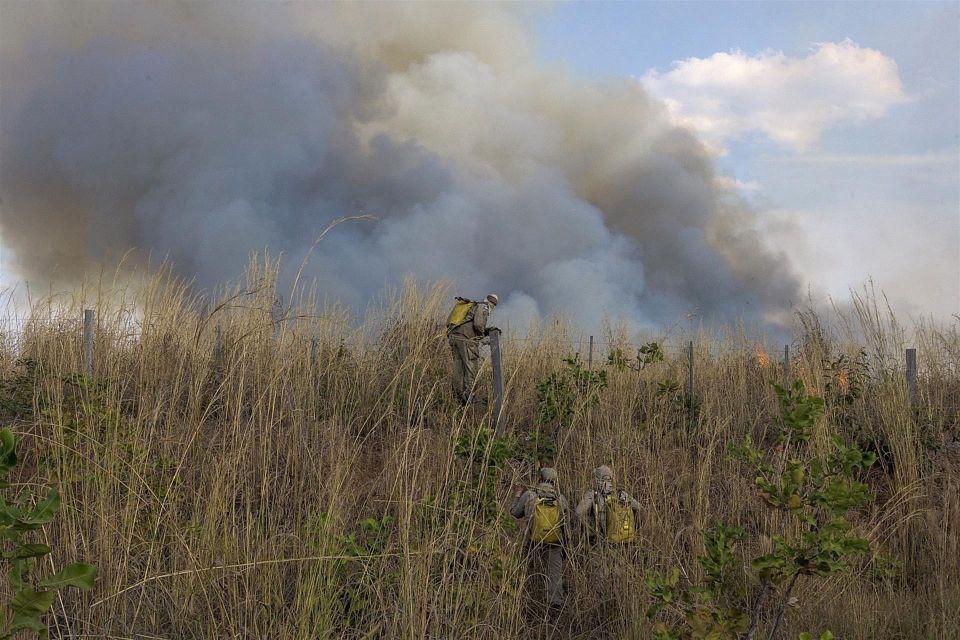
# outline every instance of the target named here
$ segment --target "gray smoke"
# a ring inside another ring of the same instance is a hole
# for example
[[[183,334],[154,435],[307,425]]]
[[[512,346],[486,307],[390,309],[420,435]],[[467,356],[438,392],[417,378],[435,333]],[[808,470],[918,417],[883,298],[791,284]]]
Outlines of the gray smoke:
[[[597,326],[605,314],[646,325],[672,321],[692,311],[707,318],[775,321],[798,295],[798,282],[783,257],[770,254],[756,230],[756,216],[737,196],[717,183],[708,154],[692,133],[669,124],[663,105],[632,82],[592,84],[535,62],[527,35],[530,16],[486,4],[262,4],[4,3],[0,17],[0,227],[23,276],[68,281],[92,266],[113,262],[135,247],[141,256],[165,257],[204,287],[239,275],[251,251],[282,252],[293,270],[331,219],[360,212],[373,214],[377,222],[343,224],[324,239],[307,265],[326,297],[359,306],[377,292],[411,274],[425,280],[448,279],[466,296],[498,291],[508,316],[565,312],[587,326]]]

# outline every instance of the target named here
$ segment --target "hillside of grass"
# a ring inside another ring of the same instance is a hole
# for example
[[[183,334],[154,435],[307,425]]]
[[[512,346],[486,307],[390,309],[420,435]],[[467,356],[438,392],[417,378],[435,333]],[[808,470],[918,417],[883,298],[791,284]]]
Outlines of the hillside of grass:
[[[362,319],[337,310],[316,314],[313,294],[279,306],[269,264],[233,289],[202,299],[176,278],[161,275],[132,289],[99,286],[80,293],[36,299],[3,334],[0,368],[0,412],[20,440],[20,460],[11,486],[56,486],[62,497],[61,513],[38,537],[53,549],[49,562],[58,566],[80,559],[98,566],[99,582],[90,592],[64,591],[48,615],[52,637],[154,638],[652,638],[656,621],[646,615],[652,601],[647,578],[680,567],[683,583],[701,579],[702,531],[718,523],[744,528],[729,588],[742,602],[753,602],[761,590],[748,559],[769,550],[773,534],[789,533],[790,519],[764,502],[748,469],[728,454],[747,435],[761,450],[776,456],[778,402],[772,383],[783,381],[782,344],[766,344],[734,327],[636,341],[614,328],[597,339],[591,368],[586,366],[582,334],[561,321],[503,335],[506,399],[501,440],[484,431],[491,417],[485,405],[460,411],[449,393],[450,352],[441,326],[452,292],[407,286]],[[829,450],[835,435],[878,459],[858,476],[874,498],[849,514],[855,531],[871,544],[843,573],[799,578],[778,638],[831,629],[837,639],[960,638],[960,325],[901,327],[872,300],[859,298],[847,316],[831,318],[799,313],[791,343],[791,376],[826,403],[810,440],[811,455]],[[581,535],[572,540],[566,573],[568,600],[559,612],[546,608],[537,566],[523,559],[520,529],[508,513],[515,485],[531,486],[541,463],[557,467],[562,492],[575,504],[598,464],[612,465],[617,480],[643,504],[638,543],[626,549],[591,548]],[[93,376],[83,375],[82,309],[96,310]],[[920,370],[917,400],[911,405],[904,382],[903,348],[917,347]],[[687,339],[695,342],[695,394],[686,394]],[[658,340],[664,359],[636,360],[638,347]],[[761,638],[766,638],[775,614],[773,597],[761,613]],[[478,387],[489,390],[489,360],[485,360]]]

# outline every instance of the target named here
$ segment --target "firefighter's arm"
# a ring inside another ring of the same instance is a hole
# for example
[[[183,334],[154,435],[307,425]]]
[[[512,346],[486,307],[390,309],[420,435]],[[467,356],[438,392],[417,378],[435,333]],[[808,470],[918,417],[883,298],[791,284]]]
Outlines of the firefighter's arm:
[[[513,503],[510,510],[511,515],[518,519],[523,518],[526,514],[526,505],[529,498],[529,490],[519,495],[515,495]]]

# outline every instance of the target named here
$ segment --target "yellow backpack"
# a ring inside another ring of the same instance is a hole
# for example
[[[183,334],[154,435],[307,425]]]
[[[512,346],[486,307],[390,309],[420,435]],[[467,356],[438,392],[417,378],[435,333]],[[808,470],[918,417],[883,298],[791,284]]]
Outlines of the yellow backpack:
[[[636,538],[634,515],[632,507],[628,502],[622,501],[612,495],[607,497],[605,511],[605,532],[607,540],[614,543],[632,543]]]
[[[561,530],[561,511],[560,506],[556,500],[551,498],[538,497],[533,514],[530,534],[532,542],[547,543],[559,543]]]
[[[476,303],[473,301],[457,296],[455,305],[449,315],[447,321],[447,329],[453,329],[467,322],[470,313]]]

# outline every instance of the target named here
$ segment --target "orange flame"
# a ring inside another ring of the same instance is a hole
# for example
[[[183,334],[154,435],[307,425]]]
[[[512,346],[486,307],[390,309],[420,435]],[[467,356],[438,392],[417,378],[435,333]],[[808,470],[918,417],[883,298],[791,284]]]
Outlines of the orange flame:
[[[768,356],[762,347],[757,344],[754,349],[754,353],[756,361],[758,366],[762,368],[766,368],[770,364],[770,360]]]
[[[845,393],[849,390],[849,385],[848,376],[846,370],[840,370],[837,375],[837,380],[839,389]]]

